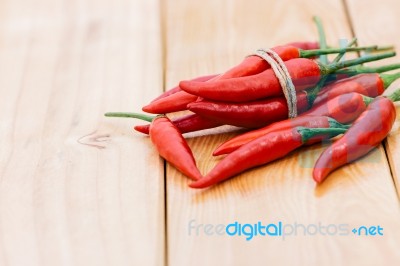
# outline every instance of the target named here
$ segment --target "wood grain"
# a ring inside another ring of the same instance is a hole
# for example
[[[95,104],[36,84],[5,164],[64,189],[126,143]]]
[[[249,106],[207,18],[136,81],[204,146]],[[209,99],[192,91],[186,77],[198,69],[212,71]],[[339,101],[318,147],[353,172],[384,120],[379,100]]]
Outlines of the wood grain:
[[[349,10],[352,20],[355,33],[358,36],[360,43],[375,43],[381,45],[394,45],[398,49],[400,46],[400,41],[397,37],[400,33],[399,26],[400,20],[398,12],[400,5],[399,1],[388,0],[383,3],[375,2],[370,3],[367,8],[364,1],[349,0],[348,3]],[[399,104],[397,102],[397,117],[396,122],[390,134],[385,142],[385,146],[393,177],[397,190],[398,195],[400,196],[400,135],[399,126],[400,120],[399,116],[400,112]],[[391,85],[384,94],[388,95],[400,87],[400,79]],[[400,61],[400,57],[397,56],[389,61],[393,63],[397,63]],[[391,72],[396,74],[399,70]],[[373,15],[371,15],[371,10],[374,10]]]
[[[167,167],[167,225],[168,261],[170,265],[372,265],[384,263],[392,264],[400,261],[397,249],[400,237],[398,230],[400,223],[399,205],[384,151],[381,146],[362,159],[335,172],[322,186],[316,187],[311,178],[311,170],[316,158],[323,148],[318,146],[311,149],[302,149],[283,159],[263,167],[256,168],[213,188],[201,191],[190,190],[187,186],[189,181],[171,167]],[[246,55],[260,47],[267,47],[295,40],[315,40],[317,36],[311,17],[317,14],[323,18],[330,44],[337,44],[337,38],[350,38],[351,34],[342,2],[338,0],[322,1],[210,1],[193,2],[169,0],[166,5],[167,54],[166,85],[171,86],[181,80],[199,75],[220,72],[237,63]],[[244,237],[208,236],[203,232],[205,224],[226,224],[236,221],[240,223],[275,222],[313,224],[346,224],[351,228],[363,225],[382,225],[387,234],[380,237],[332,236],[295,236],[284,239],[277,237],[257,237],[247,242]],[[220,159],[211,158],[211,151],[220,143],[233,135],[210,130],[206,134],[191,135],[189,141],[203,173],[207,173]],[[196,227],[189,232],[189,223]]]
[[[0,265],[164,265],[164,202],[163,163],[146,138],[132,132],[133,121],[104,118],[102,114],[107,111],[128,111],[137,110],[162,90],[161,34],[158,1],[93,1],[42,1],[29,2],[19,1],[1,1],[0,6],[0,88],[1,92],[0,133],[1,150],[0,155]]]

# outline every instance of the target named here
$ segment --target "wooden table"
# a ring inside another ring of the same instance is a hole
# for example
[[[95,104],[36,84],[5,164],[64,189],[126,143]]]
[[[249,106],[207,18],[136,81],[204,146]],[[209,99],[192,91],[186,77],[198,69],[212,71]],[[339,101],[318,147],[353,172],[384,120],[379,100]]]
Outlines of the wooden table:
[[[384,265],[400,265],[400,214],[399,210],[400,152],[399,117],[388,139],[366,157],[335,172],[323,185],[316,187],[311,177],[312,166],[323,146],[300,150],[274,163],[254,169],[211,189],[196,191],[188,188],[189,181],[159,157],[148,138],[132,131],[132,126],[141,123],[133,120],[103,118],[105,111],[136,111],[164,90],[173,86],[180,80],[206,74],[222,72],[259,47],[267,47],[295,40],[317,40],[317,32],[311,18],[314,14],[322,17],[330,45],[338,45],[338,40],[357,36],[360,44],[400,45],[399,1],[326,0],[273,1],[249,0],[223,1],[145,0],[100,0],[42,1],[2,0],[0,4],[0,147],[0,265]],[[276,223],[312,225],[347,225],[349,229],[361,226],[379,226],[383,228],[383,236],[357,236],[350,232],[346,235],[306,235],[302,233],[285,237],[258,236],[247,242],[244,236],[208,235],[203,231],[206,225],[235,223]],[[203,174],[209,171],[219,160],[209,155],[217,145],[238,133],[217,129],[186,136]],[[398,57],[384,62],[400,62]],[[399,81],[388,89],[399,87]]]

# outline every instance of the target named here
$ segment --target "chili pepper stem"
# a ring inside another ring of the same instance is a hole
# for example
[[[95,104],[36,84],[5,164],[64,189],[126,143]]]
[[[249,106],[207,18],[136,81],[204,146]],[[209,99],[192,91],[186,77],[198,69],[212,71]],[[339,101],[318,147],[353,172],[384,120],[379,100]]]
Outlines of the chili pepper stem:
[[[307,58],[322,55],[340,53],[352,52],[359,51],[370,50],[374,50],[378,47],[376,46],[366,46],[364,47],[358,47],[338,48],[321,49],[309,50],[300,50],[300,57],[305,58]]]
[[[400,101],[400,89],[397,89],[397,90],[387,97],[389,99],[394,102]]]
[[[328,121],[330,128],[343,128],[347,129],[352,125],[346,125],[341,123],[334,119],[330,117],[328,117]]]
[[[131,118],[136,118],[145,121],[152,122],[155,117],[156,119],[156,116],[151,116],[143,114],[135,113],[116,112],[115,112],[108,112],[104,114],[107,117],[114,117]]]
[[[320,64],[321,69],[321,73],[322,75],[326,75],[334,72],[342,68],[348,67],[361,64],[368,62],[375,61],[395,56],[397,54],[394,52],[387,52],[389,53],[384,53],[376,55],[369,55],[361,57],[356,59],[348,60],[340,62],[333,63],[328,65],[324,64]]]
[[[383,82],[384,86],[385,90],[386,89],[396,80],[400,78],[400,72],[392,74],[380,74],[380,76]]]
[[[318,32],[319,38],[320,48],[324,49],[327,48],[327,45],[325,32],[320,17],[316,16],[314,16],[313,19],[316,24]],[[328,59],[326,55],[321,55],[320,57],[320,61],[325,64],[329,63],[328,62]]]
[[[325,76],[321,78],[321,79],[314,88],[309,91],[307,95],[307,97],[308,107],[311,108],[319,92],[324,85],[328,77],[329,76]],[[344,53],[340,53],[334,58],[333,63],[335,63],[339,62],[344,55]],[[349,48],[354,45],[357,41],[357,38],[354,38],[348,43],[347,48]]]
[[[365,104],[367,106],[375,99],[364,95],[361,95],[363,99],[363,101]]]
[[[335,72],[337,74],[346,74],[353,75],[367,73],[380,73],[389,71],[393,70],[398,69],[400,68],[400,64],[391,64],[389,65],[377,67],[370,67],[360,66],[362,65],[352,67],[347,69],[342,69]]]
[[[315,128],[297,127],[298,131],[302,138],[302,142],[305,143],[314,137],[322,135],[328,135],[331,137],[333,137],[337,135],[345,133],[347,130],[347,128]]]

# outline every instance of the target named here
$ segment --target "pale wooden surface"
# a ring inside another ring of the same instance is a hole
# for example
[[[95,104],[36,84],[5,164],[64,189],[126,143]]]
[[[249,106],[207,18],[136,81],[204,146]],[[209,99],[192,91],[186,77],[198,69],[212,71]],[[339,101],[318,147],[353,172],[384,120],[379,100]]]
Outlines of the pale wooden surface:
[[[355,34],[360,38],[360,44],[365,43],[375,43],[379,44],[388,43],[394,44],[398,48],[400,47],[399,32],[399,26],[400,20],[398,10],[399,12],[399,2],[395,0],[387,0],[382,4],[378,2],[372,2],[366,6],[364,1],[349,0],[348,3],[350,14],[352,18]],[[397,188],[398,195],[400,196],[400,141],[399,118],[394,126],[389,137],[385,140],[385,146],[393,175],[394,181]],[[398,80],[388,88],[387,94],[396,89],[400,88],[400,80]],[[397,118],[400,114],[400,108],[398,103],[397,106]],[[399,62],[398,57],[394,59],[390,59],[391,62]],[[371,10],[373,10],[373,14],[371,17]],[[392,72],[395,73],[399,71],[399,70]]]
[[[147,138],[131,131],[137,121],[102,118],[105,111],[137,111],[164,88],[173,86],[180,80],[200,75],[220,72],[237,63],[256,48],[267,47],[295,40],[317,40],[317,34],[311,17],[317,14],[323,18],[330,45],[337,45],[337,38],[351,38],[353,29],[361,44],[397,44],[399,3],[394,0],[371,2],[348,0],[259,1],[255,0],[217,1],[152,0],[116,1],[103,0],[41,1],[4,0],[0,2],[0,111],[0,265],[383,265],[399,265],[400,221],[399,204],[393,180],[399,185],[399,122],[394,128],[386,143],[363,159],[337,171],[321,187],[316,187],[311,178],[311,167],[322,147],[300,150],[282,160],[247,172],[212,189],[197,191],[187,188],[188,180],[168,165],[164,174],[164,165]],[[265,222],[347,224],[354,226],[380,224],[386,232],[383,237],[358,237],[347,236],[325,237],[296,236],[286,239],[257,237],[248,243],[241,237],[188,236],[188,224],[193,218],[197,224],[224,224],[235,221],[243,223]],[[219,161],[210,154],[215,146],[237,133],[222,133],[230,129],[225,128],[187,135],[203,174]],[[399,56],[387,62],[400,62]],[[350,21],[346,15],[345,3],[348,7]]]
[[[0,1],[1,36],[0,49],[0,105],[1,137],[0,170],[1,174],[0,193],[0,265],[164,265],[164,185],[163,162],[148,142],[141,136],[132,134],[132,122],[106,119],[102,115],[105,111],[138,109],[150,99],[162,91],[161,35],[157,1],[59,1],[13,1]]]

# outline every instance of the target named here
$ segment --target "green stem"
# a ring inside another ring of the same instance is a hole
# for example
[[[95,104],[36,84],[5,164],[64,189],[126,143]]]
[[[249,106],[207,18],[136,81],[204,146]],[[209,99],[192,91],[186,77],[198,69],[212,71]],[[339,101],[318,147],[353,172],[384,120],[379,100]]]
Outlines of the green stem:
[[[364,51],[374,50],[378,46],[363,46],[365,47],[361,47],[335,48],[324,49],[304,50],[300,50],[300,57],[305,58],[328,54],[343,53],[347,52]]]
[[[334,119],[330,117],[328,117],[328,121],[330,129],[331,128],[343,128],[347,129],[351,126],[350,125],[346,125],[341,123]]]
[[[107,117],[116,117],[131,118],[135,118],[146,121],[150,122],[154,121],[152,120],[157,116],[151,116],[143,114],[135,113],[116,112],[115,112],[110,112],[103,114]]]
[[[302,142],[305,143],[314,137],[319,136],[323,136],[328,135],[330,138],[346,132],[348,130],[345,128],[311,128],[301,127],[297,127],[297,130],[300,134],[302,138]]]
[[[319,92],[324,85],[329,76],[327,74],[325,77],[324,75],[314,88],[309,91],[307,95],[308,108],[311,108]],[[344,56],[344,53],[341,53],[337,55],[333,61],[333,63],[335,63],[339,62],[342,57]],[[348,43],[347,48],[351,47],[352,46],[356,43],[357,39],[355,38],[354,37],[350,43]]]
[[[368,52],[378,52],[387,51],[394,50],[395,48],[395,47],[391,45],[389,46],[378,46],[374,49],[369,50]]]
[[[357,65],[368,62],[375,61],[395,56],[397,54],[394,52],[387,52],[389,53],[385,53],[374,55],[369,55],[354,59],[340,62],[333,63],[328,65],[322,64],[320,64],[321,71],[321,75],[326,75],[334,72],[340,69],[352,66]]]
[[[327,47],[327,45],[325,33],[320,17],[316,16],[314,16],[313,19],[316,24],[318,32],[319,38],[319,42],[321,50],[322,49],[326,49]],[[328,59],[326,55],[321,55],[320,58],[321,63],[326,64],[328,64]]]
[[[387,97],[388,98],[392,101],[395,102],[400,101],[400,89],[397,89],[397,90]]]
[[[363,95],[362,95],[363,100],[366,106],[367,106],[375,99],[367,96]]]
[[[334,73],[336,74],[340,74],[355,75],[365,73],[380,73],[389,71],[394,70],[400,68],[400,64],[399,63],[397,64],[392,64],[384,66],[376,67],[357,66],[349,68],[339,70]]]
[[[385,90],[386,89],[396,80],[400,78],[400,72],[392,74],[379,74],[379,75],[383,82],[384,86]]]

